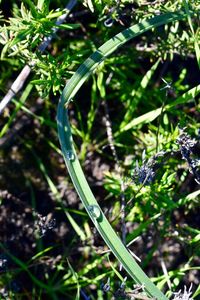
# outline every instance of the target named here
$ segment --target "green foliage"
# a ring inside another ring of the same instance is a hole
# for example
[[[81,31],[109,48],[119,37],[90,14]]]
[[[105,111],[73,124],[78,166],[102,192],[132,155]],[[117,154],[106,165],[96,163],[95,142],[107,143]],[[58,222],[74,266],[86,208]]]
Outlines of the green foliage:
[[[186,285],[188,291],[192,277],[193,285],[192,291],[194,300],[199,298],[199,247],[200,243],[199,216],[199,116],[199,41],[200,37],[199,22],[200,1],[153,1],[140,0],[136,1],[92,0],[79,1],[63,24],[56,25],[57,18],[67,13],[63,1],[40,0],[36,1],[21,1],[21,6],[13,0],[7,10],[1,1],[0,23],[1,65],[0,90],[2,98],[25,63],[30,65],[32,72],[27,84],[7,106],[0,120],[1,183],[0,188],[1,215],[0,222],[1,232],[0,249],[0,297],[40,299],[122,299],[128,299],[137,292],[133,279],[141,284],[146,282],[145,291],[139,286],[139,297],[155,296],[160,299],[173,298],[173,293]],[[67,81],[59,106],[58,123],[64,156],[75,185],[86,208],[86,212],[73,190],[71,182],[67,177],[57,138],[56,113],[57,101]],[[53,39],[44,52],[39,51],[43,38],[53,34]],[[38,218],[46,220],[41,229],[34,230]],[[126,246],[122,245],[119,238],[124,234],[123,223],[126,229]],[[20,281],[18,291],[13,288],[15,279]],[[105,43],[102,47],[83,64],[86,58]],[[118,33],[133,25],[132,29],[114,37]],[[119,260],[130,275],[118,267]],[[153,283],[141,272],[140,267],[150,276]],[[51,218],[56,219],[55,229],[51,228]],[[68,110],[70,125],[66,119],[66,106]],[[105,241],[95,233],[96,227]],[[107,254],[111,249],[117,258]],[[132,258],[140,259],[139,267]],[[84,174],[80,168],[78,157],[83,167]],[[72,145],[71,129],[75,143]],[[187,139],[181,144],[181,136]],[[94,222],[91,226],[89,215]]]
[[[5,40],[6,44],[8,44],[9,50],[14,50],[13,55],[17,53],[13,46],[18,45],[17,50],[20,51],[24,48],[30,47],[30,50],[33,50],[45,36],[52,34],[55,27],[59,28],[68,29],[72,29],[80,27],[78,24],[66,24],[56,25],[55,22],[56,19],[64,14],[65,10],[54,11],[54,10],[49,11],[49,5],[47,5],[47,1],[43,2],[43,4],[39,1],[37,6],[35,7],[34,2],[26,0],[25,3],[27,3],[28,9],[22,2],[20,10],[16,6],[14,12],[14,17],[9,19],[9,25],[5,27],[3,31],[6,36],[9,36],[9,40]],[[3,52],[5,54],[5,48]]]

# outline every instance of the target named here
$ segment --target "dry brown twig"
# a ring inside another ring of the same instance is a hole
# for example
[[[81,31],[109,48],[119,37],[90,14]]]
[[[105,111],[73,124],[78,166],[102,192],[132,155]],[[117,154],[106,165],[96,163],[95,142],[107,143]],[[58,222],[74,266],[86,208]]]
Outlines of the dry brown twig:
[[[112,132],[112,126],[109,114],[108,106],[106,101],[103,101],[103,103],[105,111],[105,124],[107,133],[108,141],[109,145],[113,155],[116,165],[116,170],[120,178],[121,196],[120,194],[121,200],[121,213],[122,233],[122,241],[126,246],[126,233],[125,214],[125,186],[124,182],[122,178],[122,171],[119,159],[117,153],[114,143],[114,140]],[[111,79],[113,74],[111,73],[109,77],[108,77],[106,81],[106,85],[108,85]]]

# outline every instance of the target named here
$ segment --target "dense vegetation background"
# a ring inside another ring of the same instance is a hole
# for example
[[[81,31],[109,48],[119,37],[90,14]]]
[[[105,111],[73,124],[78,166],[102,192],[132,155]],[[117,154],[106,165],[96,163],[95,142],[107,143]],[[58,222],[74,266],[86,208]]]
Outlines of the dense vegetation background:
[[[95,229],[73,187],[66,170],[57,136],[56,111],[59,97],[66,83],[85,59],[107,40],[126,28],[143,20],[167,12],[183,10],[187,13],[186,19],[161,26],[145,33],[130,41],[101,63],[70,104],[69,113],[75,143],[79,158],[91,188],[110,223],[125,243],[137,257],[143,270],[167,296],[177,300],[200,299],[200,208],[199,203],[200,165],[199,94],[200,89],[199,12],[200,6],[199,1],[125,1],[102,0],[84,1],[16,1],[0,1],[1,16],[0,21],[1,72],[0,81],[0,202],[0,294],[2,299],[130,299],[137,291],[133,281],[119,265]],[[40,43],[49,35],[53,36],[46,48]],[[185,290],[191,289],[192,296],[172,293]],[[26,69],[16,84],[12,85],[26,64]],[[125,215],[121,210],[125,206]]]

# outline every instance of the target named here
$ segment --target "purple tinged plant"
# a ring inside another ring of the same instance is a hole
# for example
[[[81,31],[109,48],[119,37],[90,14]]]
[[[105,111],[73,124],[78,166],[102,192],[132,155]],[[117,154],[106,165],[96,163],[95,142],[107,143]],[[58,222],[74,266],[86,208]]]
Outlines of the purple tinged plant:
[[[193,139],[185,132],[185,128],[181,129],[180,127],[180,134],[177,140],[177,142],[179,145],[182,156],[183,159],[187,161],[189,168],[190,173],[191,173],[194,175],[196,183],[200,184],[200,173],[199,169],[200,163],[200,159],[198,158],[193,158],[191,157],[194,152],[194,148],[197,147],[198,142],[197,140],[193,138]]]

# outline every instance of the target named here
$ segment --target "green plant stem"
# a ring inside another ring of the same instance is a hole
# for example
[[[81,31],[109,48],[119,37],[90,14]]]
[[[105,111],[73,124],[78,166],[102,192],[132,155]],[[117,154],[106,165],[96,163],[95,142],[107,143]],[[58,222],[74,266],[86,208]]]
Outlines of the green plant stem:
[[[66,108],[68,104],[74,97],[82,85],[91,74],[105,58],[129,40],[153,28],[175,21],[185,18],[185,12],[179,11],[181,12],[167,13],[142,22],[129,28],[118,34],[104,44],[93,53],[78,69],[69,81],[64,89],[59,102],[57,114],[58,134],[65,162],[74,185],[92,221],[108,246],[127,272],[135,281],[137,283],[145,286],[145,289],[148,295],[160,300],[167,300],[167,298],[152,282],[142,270],[133,258],[109,223],[98,204],[88,184],[81,167],[76,153],[73,144],[70,125]]]

